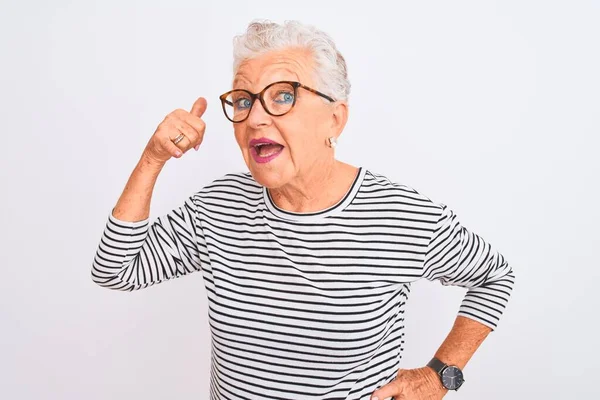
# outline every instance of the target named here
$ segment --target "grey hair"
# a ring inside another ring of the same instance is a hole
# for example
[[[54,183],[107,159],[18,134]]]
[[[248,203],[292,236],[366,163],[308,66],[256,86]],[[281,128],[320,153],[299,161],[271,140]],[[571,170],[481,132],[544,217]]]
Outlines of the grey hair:
[[[288,48],[302,48],[310,50],[316,65],[314,77],[317,85],[316,89],[332,97],[336,100],[348,100],[351,86],[347,74],[347,66],[344,58],[329,35],[313,26],[304,24],[293,20],[278,24],[269,20],[253,20],[249,24],[245,33],[235,36],[233,40],[233,54],[234,58],[233,67],[234,76],[243,61],[256,57],[268,52],[282,50]]]

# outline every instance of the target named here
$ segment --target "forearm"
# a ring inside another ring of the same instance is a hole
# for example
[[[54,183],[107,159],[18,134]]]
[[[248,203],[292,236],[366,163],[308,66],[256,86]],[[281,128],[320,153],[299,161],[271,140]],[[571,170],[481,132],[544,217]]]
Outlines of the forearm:
[[[198,233],[202,234],[195,223],[197,214],[195,200],[196,194],[192,194],[179,206],[151,221],[125,222],[109,216],[93,261],[91,273],[93,281],[100,285],[111,289],[127,291],[140,289],[202,269],[201,264],[200,245],[204,245],[204,240],[198,238]]]
[[[481,323],[467,317],[459,316],[456,319],[453,327],[442,344],[436,352],[435,357],[448,365],[454,365],[463,369],[483,341],[492,330],[491,328]]]
[[[155,184],[164,164],[161,165],[151,161],[144,156],[142,156],[133,171],[118,201],[112,211],[112,215],[116,218],[123,221],[141,221],[147,219],[150,213],[150,204]]]
[[[433,368],[425,366],[420,368],[406,370],[400,369],[393,380],[373,393],[370,400],[383,400],[391,397],[406,399],[441,399],[449,391],[442,383],[442,381]],[[446,364],[456,366],[462,370],[477,349],[492,329],[481,323],[463,316],[458,316],[452,329],[434,356]]]

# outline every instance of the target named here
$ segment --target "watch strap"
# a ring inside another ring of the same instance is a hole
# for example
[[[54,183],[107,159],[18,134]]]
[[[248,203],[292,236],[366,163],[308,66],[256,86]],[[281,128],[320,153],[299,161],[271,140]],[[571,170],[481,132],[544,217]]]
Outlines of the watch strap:
[[[447,366],[448,365],[444,363],[435,357],[434,357],[428,362],[427,366],[433,369],[440,376],[442,372]]]

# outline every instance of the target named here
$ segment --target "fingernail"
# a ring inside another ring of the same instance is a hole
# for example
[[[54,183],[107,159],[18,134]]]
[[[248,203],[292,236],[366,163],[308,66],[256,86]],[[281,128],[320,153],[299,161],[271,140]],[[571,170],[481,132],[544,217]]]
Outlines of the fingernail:
[[[198,150],[200,145],[199,144],[195,146],[194,148],[197,152]]]
[[[373,397],[372,400],[379,400],[378,397]]]
[[[183,154],[179,151],[178,151],[175,153],[177,157],[179,157]]]

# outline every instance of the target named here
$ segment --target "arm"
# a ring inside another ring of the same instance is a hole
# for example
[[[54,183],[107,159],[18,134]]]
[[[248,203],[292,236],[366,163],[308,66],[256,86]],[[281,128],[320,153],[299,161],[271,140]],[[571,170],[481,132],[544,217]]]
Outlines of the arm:
[[[439,210],[439,218],[433,230],[424,260],[422,276],[430,280],[440,280],[443,285],[455,285],[468,288],[459,310],[457,318],[452,329],[435,355],[442,362],[464,368],[477,349],[491,331],[495,329],[512,291],[515,279],[512,269],[501,254],[479,236],[463,227],[454,212],[445,205],[441,204]],[[441,399],[447,392],[436,373],[428,367],[409,370],[400,370],[395,380],[374,392],[372,399],[383,399],[401,394],[409,398],[422,398]]]
[[[494,331],[508,301],[514,285],[515,276],[511,268],[501,254],[481,237],[462,226],[455,213],[445,205],[441,204],[440,216],[432,235],[425,258],[423,270],[423,277],[430,280],[440,280],[443,285],[454,285],[468,288],[459,310],[458,315],[477,321]]]
[[[459,308],[457,319],[447,337],[434,356],[448,365],[455,365],[463,369],[487,335],[495,329],[514,286],[515,274],[502,255],[481,237],[462,226],[454,212],[445,205],[442,205],[442,211],[429,245],[424,266],[424,277],[431,280],[438,279],[445,285],[456,285],[469,288]]]
[[[162,166],[151,162],[143,156],[132,173],[122,194],[109,216],[92,264],[91,275],[93,281],[101,286],[117,290],[129,291],[143,288],[196,271],[201,270],[200,251],[204,240],[201,229],[196,220],[196,208],[193,195],[186,200],[183,205],[158,218],[151,225],[149,219],[149,211],[153,188]]]
[[[168,114],[158,127],[147,144],[142,156],[131,175],[121,196],[110,214],[92,265],[91,274],[93,281],[102,286],[117,290],[136,290],[201,269],[200,251],[207,255],[205,242],[197,215],[195,196],[190,196],[183,205],[149,224],[149,213],[152,194],[157,178],[166,162],[173,157],[179,158],[192,147],[197,150],[204,137],[205,125],[201,118],[206,108],[206,100],[201,97],[196,100],[190,113],[179,108]],[[173,139],[181,136],[183,139],[175,143]]]
[[[164,166],[164,163],[153,162],[143,154],[138,163],[134,169],[117,203],[112,211],[112,216],[117,219],[123,221],[133,222],[146,220],[149,216],[151,200],[155,184],[161,171]]]
[[[466,365],[477,349],[487,336],[492,330],[490,327],[474,320],[459,315],[456,319],[453,327],[440,347],[434,356],[448,365],[454,365],[458,367],[462,370]]]

